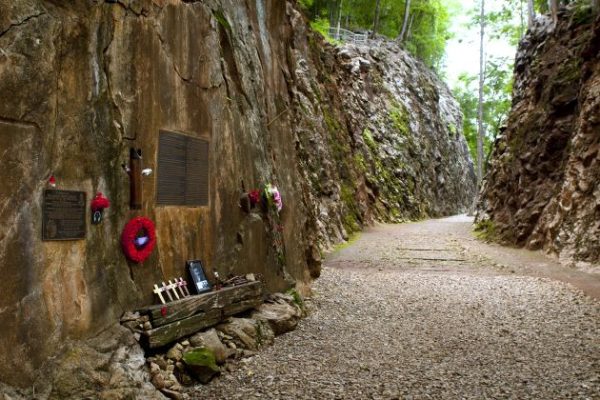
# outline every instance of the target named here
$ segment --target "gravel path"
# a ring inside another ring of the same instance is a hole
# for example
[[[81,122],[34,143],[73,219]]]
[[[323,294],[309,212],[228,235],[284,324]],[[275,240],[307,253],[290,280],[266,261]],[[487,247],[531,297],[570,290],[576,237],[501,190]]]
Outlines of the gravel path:
[[[321,278],[314,283],[314,297],[307,302],[312,311],[295,331],[277,338],[275,344],[233,366],[231,371],[206,386],[196,387],[195,398],[247,399],[600,399],[600,301],[587,296],[568,284],[546,278],[522,276],[514,260],[511,268],[489,259],[484,246],[478,249],[472,244],[467,219],[455,218],[418,223],[378,226],[365,233],[352,245],[327,258]],[[600,281],[598,274],[587,274],[590,280]]]

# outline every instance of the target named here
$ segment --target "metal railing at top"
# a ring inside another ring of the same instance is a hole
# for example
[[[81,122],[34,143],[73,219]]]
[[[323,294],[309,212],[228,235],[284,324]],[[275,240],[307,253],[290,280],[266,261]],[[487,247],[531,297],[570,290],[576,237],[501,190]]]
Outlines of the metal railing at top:
[[[336,40],[339,40],[345,42],[362,45],[366,45],[368,40],[368,34],[359,33],[355,33],[351,31],[345,29],[334,27],[329,27],[329,36]]]

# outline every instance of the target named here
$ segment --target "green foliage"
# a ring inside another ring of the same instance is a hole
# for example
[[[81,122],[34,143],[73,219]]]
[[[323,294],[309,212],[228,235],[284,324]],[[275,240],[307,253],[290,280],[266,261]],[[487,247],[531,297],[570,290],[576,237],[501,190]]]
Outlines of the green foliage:
[[[310,25],[312,29],[318,32],[322,35],[327,38],[328,36],[329,25],[329,21],[323,18],[318,18],[315,20],[311,21]]]
[[[477,90],[474,84],[476,77],[471,75],[463,74],[459,78],[459,82],[453,89],[454,96],[459,103],[463,114],[463,133],[467,142],[472,159],[475,160],[477,155],[477,104],[478,106]]]
[[[575,25],[581,25],[588,24],[593,22],[595,17],[591,6],[591,2],[587,1],[578,1],[575,8],[572,16],[572,20]]]
[[[484,68],[483,105],[484,149],[484,171],[486,166],[485,159],[488,159],[491,152],[492,145],[499,133],[501,128],[507,117],[510,110],[512,97],[512,78],[514,60],[504,57],[497,57],[487,53]],[[524,33],[527,15],[527,3],[523,0],[505,0],[498,11],[487,12],[485,16],[486,39],[500,40],[515,47]],[[478,97],[479,81],[477,75],[462,74],[453,88],[453,92],[461,107],[463,114],[463,130],[472,158],[476,161],[478,128]],[[480,17],[479,10],[479,2],[469,13],[471,17],[470,28],[479,30]]]
[[[292,288],[293,289],[289,289],[286,293],[291,296],[293,297],[293,299],[294,303],[300,307],[302,309],[304,309],[304,302],[302,297],[298,292],[296,289]]]
[[[505,40],[511,45],[516,47],[523,36],[527,28],[527,7],[526,0],[502,0],[500,10],[487,11],[485,16],[486,30],[486,37],[496,40],[498,39]],[[469,25],[473,28],[479,29],[480,19],[479,1],[477,5],[469,11],[471,21]]]
[[[312,29],[318,32],[330,43],[334,44],[338,44],[341,42],[329,36],[329,29],[330,25],[328,20],[324,18],[317,18],[316,20],[309,22]]]
[[[446,42],[450,37],[449,29],[450,21],[447,1],[437,0],[412,0],[410,5],[407,32],[403,41],[404,47],[427,65],[438,72],[442,71]],[[306,10],[312,22],[311,26],[326,37],[330,26],[338,26],[338,21],[341,28],[359,32],[371,32],[374,28],[376,10],[374,0],[309,0],[300,0],[301,6]],[[404,17],[406,0],[380,0],[380,6],[379,21],[377,25],[377,32],[395,40],[401,33]]]
[[[504,58],[489,57],[485,67],[484,99],[483,108],[484,112],[483,123],[486,135],[484,139],[484,154],[490,154],[493,143],[498,135],[501,127],[508,115],[511,105],[512,83],[512,73],[513,65],[512,61]],[[453,93],[460,105],[463,115],[463,130],[472,158],[476,160],[477,134],[478,83],[476,75],[461,74],[457,85],[453,89]]]
[[[447,7],[442,1],[436,0],[423,1],[413,0],[411,3],[411,12],[414,17],[413,24],[406,40],[406,48],[413,54],[424,62],[428,66],[438,72],[443,68],[443,63],[446,44],[447,40],[452,36],[449,31],[450,21]]]
[[[299,0],[299,3],[301,7],[305,10],[309,10],[313,7],[314,3],[314,0]]]
[[[574,4],[575,13],[574,14],[574,22],[577,24],[584,24],[589,23],[593,21],[592,0],[560,0],[557,2],[564,4]],[[550,13],[549,4],[548,0],[534,0],[534,7],[537,12],[543,14]]]

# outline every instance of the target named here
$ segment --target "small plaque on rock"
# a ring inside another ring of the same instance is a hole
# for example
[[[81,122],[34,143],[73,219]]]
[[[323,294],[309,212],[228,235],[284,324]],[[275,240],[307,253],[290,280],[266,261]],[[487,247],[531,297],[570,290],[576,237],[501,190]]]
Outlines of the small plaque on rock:
[[[43,206],[42,227],[42,240],[75,240],[85,238],[86,232],[86,193],[78,191],[52,190],[44,190]]]
[[[190,260],[186,262],[190,274],[194,283],[194,285],[198,294],[211,290],[211,286],[209,282],[206,277],[201,260]]]

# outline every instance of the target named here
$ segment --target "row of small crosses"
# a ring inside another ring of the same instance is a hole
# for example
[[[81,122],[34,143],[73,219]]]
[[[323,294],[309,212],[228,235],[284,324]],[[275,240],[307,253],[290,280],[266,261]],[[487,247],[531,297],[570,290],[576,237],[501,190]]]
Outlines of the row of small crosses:
[[[160,287],[155,283],[153,292],[157,294],[162,304],[166,304],[165,298],[162,295],[162,293],[166,293],[170,302],[184,297],[191,296],[187,286],[187,282],[181,277],[180,278],[176,278],[173,283],[170,279],[166,285],[164,281]]]

